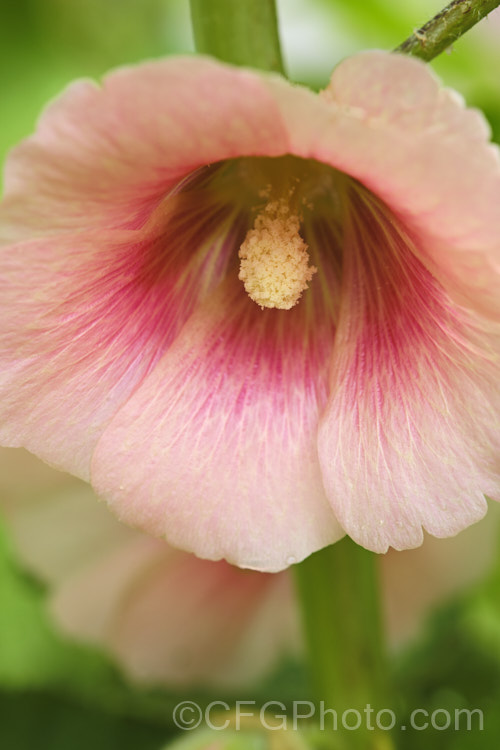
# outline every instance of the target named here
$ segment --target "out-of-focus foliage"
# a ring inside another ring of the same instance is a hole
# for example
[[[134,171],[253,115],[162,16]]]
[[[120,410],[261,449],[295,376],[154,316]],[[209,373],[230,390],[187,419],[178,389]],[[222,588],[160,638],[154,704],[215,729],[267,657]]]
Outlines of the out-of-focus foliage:
[[[396,677],[400,695],[404,696],[400,721],[409,728],[409,715],[415,707],[422,707],[431,714],[434,709],[446,709],[452,713],[452,726],[447,730],[405,731],[404,750],[420,750],[424,738],[426,748],[441,750],[488,750],[497,746],[500,738],[500,715],[498,708],[500,701],[500,562],[495,567],[485,582],[475,591],[457,600],[445,608],[436,612],[421,640],[401,658],[397,666]],[[483,729],[479,730],[478,714],[471,722],[472,729],[467,731],[467,721],[462,717],[457,731],[453,726],[455,709],[478,709],[483,712]]]
[[[164,745],[166,733],[162,726],[148,722],[131,719],[79,703],[69,701],[65,698],[49,692],[12,692],[0,691],[0,737],[1,747],[7,750],[25,750],[35,748],[39,750],[118,750],[157,750]]]
[[[21,0],[21,2],[0,2],[0,162],[8,148],[33,129],[35,119],[47,101],[53,97],[72,79],[80,77],[99,77],[109,69],[121,65],[174,52],[184,52],[192,49],[188,2],[176,0]]]

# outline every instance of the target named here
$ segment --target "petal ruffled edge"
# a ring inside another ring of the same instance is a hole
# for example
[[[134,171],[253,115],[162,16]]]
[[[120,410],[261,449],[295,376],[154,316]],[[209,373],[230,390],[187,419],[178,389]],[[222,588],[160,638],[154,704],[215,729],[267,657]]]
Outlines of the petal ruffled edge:
[[[342,303],[331,361],[331,394],[319,425],[318,446],[325,487],[336,516],[348,534],[360,544],[376,552],[386,552],[389,546],[399,550],[421,545],[424,529],[438,537],[451,536],[480,519],[486,512],[485,494],[500,500],[498,457],[500,450],[500,394],[498,390],[499,327],[455,305],[419,259],[411,239],[386,207],[359,185],[346,198]]]
[[[254,72],[224,65],[207,57],[172,58],[118,69],[105,76],[101,86],[91,81],[76,81],[48,106],[40,118],[36,132],[13,149],[7,159],[5,170],[5,196],[0,206],[1,243],[68,230],[105,227],[136,228],[163,196],[183,177],[201,166],[244,155],[276,156],[287,151],[287,135],[278,106],[262,77]]]
[[[497,206],[500,189],[500,161],[498,147],[489,142],[490,129],[481,113],[465,107],[461,98],[456,92],[441,87],[430,69],[421,61],[381,51],[367,51],[346,59],[335,68],[329,86],[319,97],[304,89],[291,87],[277,77],[267,79],[289,128],[290,153],[326,163],[357,179],[384,201],[416,237],[425,260],[433,272],[457,299],[497,320],[500,312],[500,213]]]
[[[99,495],[106,498],[121,519],[209,560],[225,559],[241,567],[270,572],[278,572],[344,535],[327,501],[321,477],[316,440],[319,415],[326,398],[328,346],[333,336],[328,320],[320,324],[305,304],[285,313],[279,310],[263,312],[245,295],[235,273],[209,301],[192,315],[174,344],[107,427],[94,451],[91,470],[92,483]],[[305,321],[311,316],[315,334]]]

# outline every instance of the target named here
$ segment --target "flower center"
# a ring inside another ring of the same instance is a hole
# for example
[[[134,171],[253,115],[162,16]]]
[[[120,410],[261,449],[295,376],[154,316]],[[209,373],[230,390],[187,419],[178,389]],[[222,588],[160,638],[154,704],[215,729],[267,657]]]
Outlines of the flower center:
[[[253,226],[247,233],[239,251],[240,265],[239,278],[243,283],[246,291],[253,301],[263,308],[290,309],[298,302],[317,268],[309,265],[308,246],[299,234],[300,220],[298,213],[293,212],[285,198],[269,200],[263,209],[258,213]]]

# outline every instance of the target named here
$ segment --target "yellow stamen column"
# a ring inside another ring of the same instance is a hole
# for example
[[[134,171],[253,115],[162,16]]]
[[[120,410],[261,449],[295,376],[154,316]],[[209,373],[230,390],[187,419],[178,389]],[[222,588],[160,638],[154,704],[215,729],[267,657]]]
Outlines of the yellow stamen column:
[[[283,199],[269,201],[256,217],[253,228],[248,231],[239,251],[240,265],[239,278],[243,283],[246,291],[253,301],[263,308],[289,309],[297,303],[317,269],[309,264],[308,247],[299,233],[300,225],[300,217],[292,212],[287,201]]]

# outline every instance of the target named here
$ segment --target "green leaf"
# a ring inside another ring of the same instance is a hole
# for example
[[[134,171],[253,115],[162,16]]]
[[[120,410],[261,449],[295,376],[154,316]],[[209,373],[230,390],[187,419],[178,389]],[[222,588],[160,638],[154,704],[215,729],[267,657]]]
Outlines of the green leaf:
[[[7,750],[90,750],[158,750],[164,745],[168,732],[164,727],[107,713],[96,708],[80,705],[47,693],[24,692],[20,693],[7,693],[0,690],[0,725],[1,747]]]

